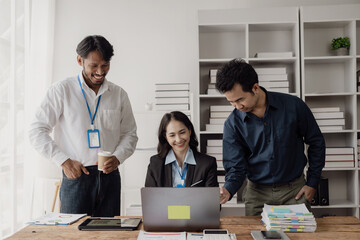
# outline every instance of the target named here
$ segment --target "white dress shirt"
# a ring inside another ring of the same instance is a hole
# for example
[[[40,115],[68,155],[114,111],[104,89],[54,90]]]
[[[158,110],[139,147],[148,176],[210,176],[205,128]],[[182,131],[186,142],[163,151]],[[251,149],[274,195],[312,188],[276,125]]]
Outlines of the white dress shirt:
[[[81,71],[79,77],[87,99],[92,116],[94,115],[99,96],[102,96],[94,122],[94,127],[100,131],[100,138],[101,148],[90,149],[88,145],[87,130],[91,128],[91,122],[87,106],[78,81],[77,76],[53,84],[49,89],[45,97],[35,115],[35,119],[30,126],[29,135],[31,143],[35,149],[46,157],[53,160],[56,164],[60,165],[69,158],[80,162],[85,166],[95,165],[97,158],[97,152],[100,150],[111,152],[122,163],[134,152],[138,138],[136,132],[136,125],[129,99],[127,93],[120,87],[110,82],[105,79],[99,90],[97,96],[92,89],[88,87],[84,80]],[[49,137],[52,131],[54,131],[54,138]]]

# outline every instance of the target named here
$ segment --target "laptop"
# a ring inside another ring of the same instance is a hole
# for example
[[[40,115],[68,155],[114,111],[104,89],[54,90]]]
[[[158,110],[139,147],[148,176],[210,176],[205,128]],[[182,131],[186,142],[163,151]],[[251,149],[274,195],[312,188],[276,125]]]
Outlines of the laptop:
[[[187,188],[149,187],[141,189],[141,194],[143,221],[143,226],[145,231],[201,231],[204,229],[219,228],[220,222],[220,218],[219,187],[195,187]]]

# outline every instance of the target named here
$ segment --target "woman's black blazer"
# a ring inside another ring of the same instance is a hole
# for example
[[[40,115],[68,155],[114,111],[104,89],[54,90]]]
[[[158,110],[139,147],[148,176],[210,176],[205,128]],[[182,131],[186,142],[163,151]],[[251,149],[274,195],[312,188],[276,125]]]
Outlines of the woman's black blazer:
[[[218,187],[219,185],[217,179],[217,166],[215,158],[198,152],[193,151],[196,165],[189,164],[185,183],[185,187],[189,187],[195,183],[199,183],[193,186],[195,187]],[[165,165],[165,158],[161,158],[157,155],[155,155],[150,158],[150,161],[145,182],[145,187],[172,187],[172,164]]]

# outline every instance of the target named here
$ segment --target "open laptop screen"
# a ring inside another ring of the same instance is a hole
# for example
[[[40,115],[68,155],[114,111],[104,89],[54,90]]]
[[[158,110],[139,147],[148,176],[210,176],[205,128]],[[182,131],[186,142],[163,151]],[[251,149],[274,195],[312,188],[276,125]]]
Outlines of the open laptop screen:
[[[220,220],[219,187],[204,187],[198,188],[194,187],[190,188],[172,188],[158,187],[156,188],[142,188],[141,193],[143,220],[144,231],[201,231],[207,228],[219,228]]]

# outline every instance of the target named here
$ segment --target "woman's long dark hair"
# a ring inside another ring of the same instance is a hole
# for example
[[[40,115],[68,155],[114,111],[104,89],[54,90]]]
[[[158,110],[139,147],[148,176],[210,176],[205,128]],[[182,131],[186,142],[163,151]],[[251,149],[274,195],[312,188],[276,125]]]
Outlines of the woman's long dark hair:
[[[197,146],[199,145],[195,132],[193,125],[187,116],[183,113],[179,111],[172,111],[174,112],[167,113],[164,115],[160,123],[158,134],[159,143],[157,148],[158,154],[161,158],[165,158],[171,148],[171,146],[170,145],[166,139],[166,129],[170,121],[173,120],[179,121],[183,123],[191,132],[189,146],[192,150],[193,152],[197,152]]]

